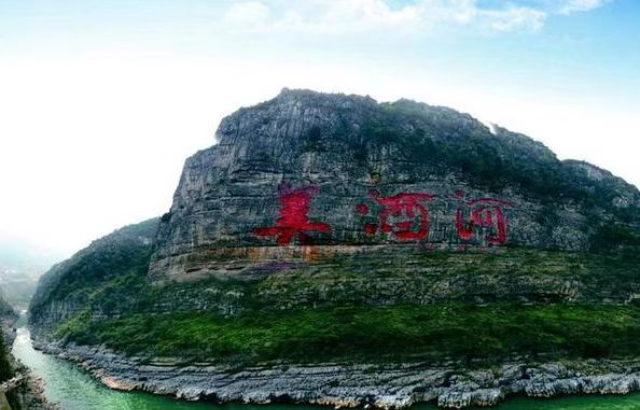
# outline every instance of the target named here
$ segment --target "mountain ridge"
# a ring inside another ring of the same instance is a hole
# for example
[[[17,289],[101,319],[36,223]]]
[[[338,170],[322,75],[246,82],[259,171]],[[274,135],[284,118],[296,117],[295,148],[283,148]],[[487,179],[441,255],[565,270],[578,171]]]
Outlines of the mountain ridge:
[[[219,242],[223,236],[237,245],[255,246],[255,238],[234,231],[233,222],[218,210],[225,205],[225,199],[214,202],[218,191],[235,195],[234,200],[261,201],[265,209],[278,209],[275,186],[269,192],[257,186],[286,182],[295,186],[317,185],[332,195],[343,195],[353,185],[353,196],[367,197],[367,191],[388,185],[394,193],[405,185],[408,189],[430,191],[454,197],[454,192],[470,187],[476,189],[478,197],[507,196],[521,197],[526,213],[540,212],[543,201],[549,201],[558,209],[573,207],[581,208],[566,217],[601,212],[614,219],[640,204],[640,195],[637,189],[617,177],[589,179],[585,167],[574,161],[561,162],[547,147],[529,138],[498,128],[495,135],[482,123],[468,115],[449,109],[402,100],[398,102],[378,104],[371,98],[288,90],[284,90],[279,96],[250,108],[243,108],[223,119],[217,133],[218,144],[189,158],[174,198],[172,210],[162,218],[160,232],[167,232],[168,237],[159,236],[152,260],[151,275],[172,269],[198,269],[188,264],[181,268],[177,255],[181,246],[186,255],[197,256],[197,244],[186,245],[186,238],[176,238],[177,247],[171,248],[171,218],[197,218],[196,213],[210,212],[217,216],[218,226],[203,220],[189,219],[191,226],[199,226],[216,234],[202,235],[201,242]],[[556,232],[558,238],[544,238],[547,225],[523,217],[523,224],[531,225],[531,229],[521,235],[535,238],[521,238],[514,243],[572,250],[586,250],[590,245],[589,238],[597,227],[590,227],[585,221],[569,222],[560,228],[573,231],[566,234]],[[349,224],[338,242],[360,242],[363,237],[347,231],[357,229]],[[428,239],[433,242],[457,242],[444,234]],[[348,213],[347,205],[336,204],[335,212]],[[211,209],[199,203],[195,200],[211,203]],[[243,215],[257,222],[259,218],[253,215]],[[455,201],[448,201],[447,207],[456,207]]]

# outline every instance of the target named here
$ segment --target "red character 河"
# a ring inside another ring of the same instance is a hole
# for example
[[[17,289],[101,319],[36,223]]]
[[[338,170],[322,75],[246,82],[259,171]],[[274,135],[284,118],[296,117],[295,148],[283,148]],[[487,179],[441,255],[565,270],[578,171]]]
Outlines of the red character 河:
[[[471,238],[476,227],[489,228],[493,228],[496,233],[486,235],[487,244],[496,245],[500,245],[505,243],[507,239],[507,222],[502,208],[509,207],[514,207],[514,204],[500,199],[492,198],[480,198],[471,200],[465,202],[465,206],[471,209],[469,213],[469,222],[465,221],[462,206],[457,210],[456,217],[456,227],[458,234],[462,239],[467,240]],[[458,190],[455,195],[460,199],[464,199],[464,193]]]

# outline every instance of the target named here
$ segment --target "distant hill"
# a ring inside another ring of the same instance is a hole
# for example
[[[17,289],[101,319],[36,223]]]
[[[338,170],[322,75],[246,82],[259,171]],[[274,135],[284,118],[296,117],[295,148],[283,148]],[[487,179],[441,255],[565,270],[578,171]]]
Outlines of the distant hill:
[[[4,270],[34,270],[38,268],[46,270],[51,265],[60,259],[60,255],[48,250],[43,249],[38,246],[16,237],[0,233],[0,267]]]
[[[45,272],[56,262],[62,259],[61,256],[49,251],[43,250],[36,246],[18,238],[0,234],[0,287],[4,299],[12,305],[20,309],[26,309],[32,296],[35,291],[39,277]]]
[[[81,312],[86,308],[96,290],[100,289],[104,284],[128,275],[144,278],[147,272],[153,237],[157,229],[158,219],[156,218],[134,225],[127,226],[93,242],[89,247],[80,251],[67,260],[55,265],[41,277],[38,287],[29,308],[30,322],[53,325],[68,319]]]

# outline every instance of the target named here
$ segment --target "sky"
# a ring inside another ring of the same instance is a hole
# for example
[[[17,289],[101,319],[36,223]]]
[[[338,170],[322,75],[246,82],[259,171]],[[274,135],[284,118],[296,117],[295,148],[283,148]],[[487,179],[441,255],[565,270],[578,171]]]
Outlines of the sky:
[[[640,119],[640,2],[634,0],[93,0],[0,0],[0,237],[66,257],[116,228],[168,212],[185,158],[212,145],[219,120],[233,111],[274,97],[284,87],[369,95],[379,101],[392,101],[403,97],[465,111],[487,123],[495,123],[543,142],[561,157],[587,160],[640,186],[640,169],[637,165]]]

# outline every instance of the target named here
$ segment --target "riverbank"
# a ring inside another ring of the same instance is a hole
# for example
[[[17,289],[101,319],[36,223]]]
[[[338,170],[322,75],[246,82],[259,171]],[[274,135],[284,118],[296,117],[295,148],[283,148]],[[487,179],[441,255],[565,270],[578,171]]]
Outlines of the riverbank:
[[[0,360],[2,364],[0,372],[0,409],[29,410],[61,410],[47,401],[44,395],[44,381],[32,373],[29,368],[11,354],[14,343],[17,339],[16,326],[27,322],[22,314],[18,315],[12,308],[5,304],[5,309],[0,316],[1,337],[0,342]]]
[[[314,404],[338,407],[371,407],[383,409],[401,409],[420,403],[433,403],[443,408],[483,407],[496,405],[508,397],[518,395],[537,398],[547,398],[564,395],[595,394],[603,395],[624,394],[640,390],[640,361],[591,360],[580,362],[556,362],[532,365],[520,363],[511,363],[490,369],[466,371],[445,367],[433,367],[417,364],[391,366],[330,364],[297,366],[287,365],[238,369],[204,364],[181,366],[174,362],[141,363],[107,349],[74,345],[62,346],[56,343],[37,341],[34,345],[37,349],[78,364],[109,388],[126,391],[140,391],[192,401],[234,402],[264,404],[277,402],[301,404]]]
[[[211,406],[203,403],[190,403],[139,392],[123,392],[109,389],[74,363],[62,360],[33,349],[32,343],[27,328],[18,328],[17,336],[12,351],[13,355],[23,363],[36,378],[40,379],[44,394],[50,403],[57,403],[59,410],[207,410],[211,410]],[[225,410],[255,410],[245,408],[241,409],[229,408]],[[299,410],[312,410],[310,409],[295,409]]]

